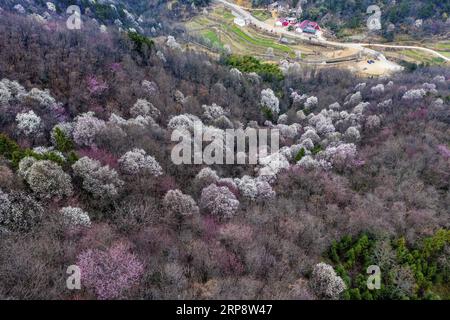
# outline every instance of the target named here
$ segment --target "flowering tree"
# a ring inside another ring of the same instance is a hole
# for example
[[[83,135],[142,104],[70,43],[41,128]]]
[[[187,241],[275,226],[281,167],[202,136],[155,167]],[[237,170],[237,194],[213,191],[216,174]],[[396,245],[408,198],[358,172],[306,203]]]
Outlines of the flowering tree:
[[[313,143],[317,143],[320,142],[320,138],[317,134],[315,130],[312,128],[310,129],[309,129],[301,136],[300,141],[305,141],[303,140],[310,139]]]
[[[354,106],[358,104],[362,101],[362,96],[360,91],[357,91],[357,92],[350,96],[349,100],[348,100],[347,104],[351,104],[349,105]]]
[[[339,167],[351,165],[357,156],[357,152],[356,147],[352,142],[348,144],[341,144],[335,147],[333,146],[329,147],[324,151],[320,152],[318,155],[320,158],[329,162],[334,166],[339,166]]]
[[[194,127],[194,122],[199,121],[200,123],[200,119],[194,115],[190,114],[182,114],[180,115],[174,116],[169,120],[168,124],[168,128],[172,130],[192,130]]]
[[[220,106],[214,103],[211,105],[203,105],[202,107],[204,111],[203,115],[205,118],[206,119],[210,121],[214,120],[222,116],[225,116],[226,114],[225,110]]]
[[[144,117],[149,116],[155,119],[156,119],[160,116],[160,112],[153,104],[148,101],[144,99],[138,99],[131,109],[130,108],[130,113],[133,117],[142,116]]]
[[[371,88],[371,90],[372,94],[377,95],[381,95],[383,94],[385,90],[385,86],[383,84],[379,84]]]
[[[329,109],[334,110],[339,110],[341,109],[341,105],[337,102],[336,102],[332,104],[330,106],[329,104]]]
[[[113,197],[119,194],[119,189],[125,184],[118,176],[116,171],[108,166],[101,166],[100,162],[96,160],[93,160],[87,157],[81,157],[72,167],[75,174],[83,179],[83,188],[87,191],[91,193],[96,197],[102,198]]]
[[[162,62],[166,63],[167,61],[167,60],[163,52],[159,51],[158,52],[157,50],[156,55]]]
[[[402,96],[402,99],[407,100],[411,100],[409,101],[415,100],[419,100],[423,98],[426,94],[426,91],[423,89],[412,89],[408,91]]]
[[[23,133],[28,136],[35,134],[38,132],[41,126],[41,118],[34,113],[35,112],[31,110],[25,113],[20,113],[16,115],[17,127],[19,131],[19,132]]]
[[[166,45],[170,48],[174,50],[182,50],[181,46],[180,45],[173,36],[168,36],[167,39]]]
[[[70,227],[78,227],[76,226],[88,227],[91,225],[91,221],[89,216],[88,213],[83,211],[82,209],[75,207],[68,206],[61,209],[60,209],[59,213],[60,213],[63,219],[64,223]]]
[[[202,190],[200,202],[200,207],[207,212],[213,215],[216,215],[220,217],[228,218],[234,215],[238,208],[239,202],[234,194],[226,187],[219,187],[214,184],[212,184]]]
[[[381,118],[377,115],[372,115],[368,117],[367,117],[365,125],[367,129],[374,129],[380,127],[381,123]]]
[[[236,68],[231,68],[230,71],[231,76],[236,80],[241,80],[243,77],[242,72]]]
[[[90,76],[87,80],[87,87],[88,91],[92,94],[97,94],[95,95],[101,94],[108,89],[108,85],[105,82],[98,79],[94,76]]]
[[[8,194],[4,193],[0,188],[0,223],[3,223],[4,217],[8,214],[11,209],[11,202],[10,202]]]
[[[4,82],[4,80],[0,81],[0,106],[7,105],[12,98],[12,97],[11,93],[8,87]]]
[[[342,278],[337,275],[332,266],[328,265],[324,263],[318,263],[314,268],[310,280],[310,286],[316,295],[321,298],[332,299],[338,299],[340,294],[347,288]]]
[[[257,200],[264,200],[272,198],[276,195],[272,188],[268,182],[260,179],[255,179],[251,177],[246,175],[240,179],[236,179],[236,183],[239,190],[242,195],[254,201]]]
[[[10,231],[16,232],[26,232],[38,225],[41,220],[44,213],[44,210],[41,205],[32,198],[24,193],[17,192],[13,192],[9,194],[3,193],[0,189],[0,225]]]
[[[314,96],[312,96],[307,98],[304,104],[305,109],[308,110],[309,110],[317,106],[318,104],[318,98]]]
[[[326,170],[331,169],[331,163],[323,159],[315,159],[311,156],[310,155],[306,155],[301,158],[297,163],[297,165],[304,169],[310,170],[315,169],[322,169]]]
[[[95,117],[93,112],[87,112],[76,117],[73,132],[73,136],[75,143],[81,146],[94,146],[94,140],[98,133],[103,130],[106,126],[104,121],[99,119]]]
[[[344,135],[347,140],[347,141],[351,142],[355,142],[359,141],[361,137],[360,134],[359,130],[355,127],[351,126],[353,127],[350,127],[346,130],[345,135]]]
[[[48,90],[41,90],[37,88],[32,88],[28,93],[28,94],[22,96],[22,99],[26,98],[27,99],[34,101],[36,101],[41,107],[46,108],[53,106],[56,102],[56,101],[50,94]]]
[[[53,161],[45,160],[38,161],[30,157],[25,157],[19,164],[19,173],[27,182],[30,187],[36,194],[42,198],[50,198],[54,197],[59,199],[65,196],[70,196],[72,193],[72,188],[71,179],[69,175],[65,173],[61,167]]]
[[[127,152],[118,160],[120,168],[123,172],[128,174],[133,175],[137,174],[141,172],[148,172],[153,175],[156,176],[162,175],[163,171],[161,167],[155,158],[149,155],[142,149],[136,148]]]
[[[365,83],[360,83],[356,85],[354,89],[356,91],[360,91],[366,88],[367,84]]]
[[[183,194],[180,190],[169,190],[164,197],[163,202],[164,207],[170,212],[178,216],[187,216],[199,213],[199,209],[195,202],[190,195]]]
[[[144,270],[143,265],[135,255],[128,252],[127,246],[122,243],[117,243],[105,251],[97,249],[89,249],[80,253],[77,258],[77,264],[81,270],[81,280],[88,288],[92,289],[99,299],[111,299],[118,298],[127,290],[137,283]]]
[[[272,89],[268,88],[261,91],[261,107],[265,110],[269,111],[272,115],[276,115],[280,112],[279,105],[279,100],[275,95]]]
[[[158,91],[158,87],[157,84],[151,81],[145,80],[143,80],[141,84],[141,85],[148,95],[151,96],[155,95]]]

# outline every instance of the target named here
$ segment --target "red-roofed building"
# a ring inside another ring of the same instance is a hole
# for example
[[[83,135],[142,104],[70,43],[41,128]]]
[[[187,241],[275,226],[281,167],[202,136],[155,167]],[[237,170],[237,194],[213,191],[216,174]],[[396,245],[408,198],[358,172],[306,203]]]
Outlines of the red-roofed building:
[[[307,20],[304,20],[304,21],[298,24],[297,27],[301,29],[303,32],[307,33],[316,34],[317,32],[321,32],[321,29],[318,23]]]

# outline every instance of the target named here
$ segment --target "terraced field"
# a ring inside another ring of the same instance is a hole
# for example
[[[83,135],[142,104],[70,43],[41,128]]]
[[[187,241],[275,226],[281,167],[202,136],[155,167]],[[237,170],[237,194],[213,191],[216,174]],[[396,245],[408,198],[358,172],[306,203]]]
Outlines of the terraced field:
[[[300,51],[303,58],[312,56],[315,58],[323,49],[312,46],[304,45],[288,45],[282,44],[276,36],[269,36],[247,27],[240,27],[234,23],[235,16],[229,11],[218,6],[214,11],[207,15],[200,16],[187,23],[187,27],[190,32],[199,35],[208,40],[207,42],[216,47],[223,48],[226,44],[230,47],[233,53],[244,55],[251,55],[275,61],[286,58],[296,58],[296,51]],[[268,55],[273,49],[273,54]]]

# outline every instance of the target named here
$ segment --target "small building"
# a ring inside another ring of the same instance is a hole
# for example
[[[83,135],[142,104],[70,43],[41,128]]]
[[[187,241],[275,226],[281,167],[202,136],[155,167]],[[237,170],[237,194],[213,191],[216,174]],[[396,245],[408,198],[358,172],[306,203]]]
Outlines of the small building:
[[[284,18],[280,18],[282,19],[278,19],[275,23],[275,27],[276,26],[282,27],[280,26],[286,27],[290,25],[290,22],[286,19]]]
[[[237,17],[234,19],[234,23],[239,26],[241,27],[245,27],[247,24],[245,19],[244,21],[244,19],[240,17]]]
[[[296,25],[298,29],[299,27],[304,33],[315,34],[322,32],[321,31],[321,29],[318,23],[307,20],[304,20],[304,21]]]
[[[293,17],[289,17],[285,19],[288,23],[289,25],[294,26],[297,22],[297,18]]]

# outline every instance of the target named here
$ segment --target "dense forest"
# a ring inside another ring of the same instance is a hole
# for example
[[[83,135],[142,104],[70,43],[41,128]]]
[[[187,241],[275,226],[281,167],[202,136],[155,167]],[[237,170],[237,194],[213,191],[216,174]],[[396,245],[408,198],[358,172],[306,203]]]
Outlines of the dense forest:
[[[62,24],[48,25],[4,11],[0,20],[0,276],[0,299],[450,299],[450,218],[450,69],[445,67],[422,67],[383,78],[362,79],[342,69],[308,67],[286,61],[282,66],[268,65],[252,57],[222,56],[218,61],[203,53],[187,50],[171,36],[156,41],[138,32],[109,28],[103,33],[95,23],[86,22],[81,30],[69,30]],[[220,132],[233,128],[267,128],[280,130],[280,151],[257,165],[175,165],[171,160],[171,133],[177,128],[192,130],[194,121],[202,122],[206,131]],[[370,291],[366,285],[368,266],[377,264],[381,271],[381,288]],[[81,291],[66,288],[67,268],[74,265],[81,269]],[[357,1],[344,9],[345,15],[361,5]],[[325,1],[322,6],[335,6],[336,1]],[[441,8],[444,3],[425,1]],[[161,5],[161,1],[149,1],[149,5]]]

